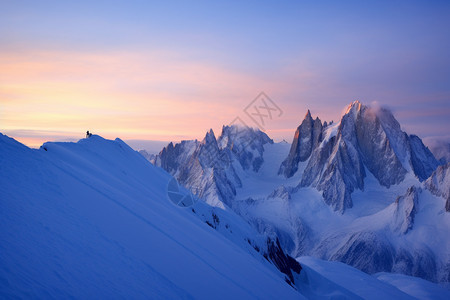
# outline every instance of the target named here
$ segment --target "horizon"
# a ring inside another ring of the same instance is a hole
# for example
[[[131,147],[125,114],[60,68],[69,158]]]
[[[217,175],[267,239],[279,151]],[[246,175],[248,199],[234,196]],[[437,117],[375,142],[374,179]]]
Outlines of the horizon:
[[[297,3],[272,4],[267,2],[187,3],[178,2],[167,5],[137,1],[112,3],[81,1],[73,3],[23,1],[4,4],[0,16],[0,131],[31,147],[38,147],[45,141],[74,141],[84,137],[86,130],[110,139],[118,137],[125,141],[132,141],[138,147],[156,141],[163,143],[202,138],[211,127],[217,135],[222,127],[237,120],[262,129],[274,140],[291,142],[295,131],[307,110],[323,121],[338,122],[344,108],[356,99],[367,105],[373,103],[390,109],[405,131],[425,139],[438,139],[450,141],[450,38],[448,34],[450,3],[443,1],[424,3],[417,1],[401,1],[393,3],[326,2],[319,4]],[[248,109],[263,91],[267,100],[266,114],[277,113],[267,124],[260,123]]]
[[[124,139],[119,136],[107,136],[94,132],[90,131],[91,134],[97,135],[103,138],[111,140],[118,138],[122,140],[132,148],[137,151],[141,150],[145,150],[150,154],[157,154],[170,143],[179,143],[184,140],[202,140],[209,131],[212,130],[217,139],[221,135],[222,129],[219,130],[210,128],[205,130],[203,136],[190,138],[185,138],[178,136],[174,136],[174,139],[162,140],[130,139]],[[63,138],[59,137],[52,137],[48,140],[46,140],[42,137],[25,138],[20,137],[20,133],[18,133],[19,137],[16,137],[0,132],[16,140],[30,148],[37,149],[45,143],[48,142],[77,142],[85,137],[86,132],[77,137],[67,137]],[[318,118],[323,122],[327,122],[340,123],[342,117],[346,114],[353,103],[358,102],[365,106],[374,108],[378,106],[384,109],[388,109],[394,116],[397,119],[392,110],[388,107],[384,106],[380,106],[376,103],[366,104],[357,100],[351,102],[346,106],[342,108],[340,117],[336,120],[324,120],[307,109],[304,117],[302,117],[297,126],[292,129],[291,139],[295,137],[295,131],[302,122],[305,116],[309,113],[313,119]],[[450,135],[445,135],[441,136],[432,136],[420,137],[426,146],[429,147],[438,142],[450,143]],[[275,138],[270,135],[270,130],[265,131],[255,126],[248,126],[246,127],[261,131],[267,134],[269,138],[273,139],[275,143],[282,142],[286,142],[291,144],[291,140],[285,138]],[[405,131],[402,124],[400,123],[402,130],[409,134],[415,135],[415,133]],[[229,124],[223,124],[221,128],[231,125]]]

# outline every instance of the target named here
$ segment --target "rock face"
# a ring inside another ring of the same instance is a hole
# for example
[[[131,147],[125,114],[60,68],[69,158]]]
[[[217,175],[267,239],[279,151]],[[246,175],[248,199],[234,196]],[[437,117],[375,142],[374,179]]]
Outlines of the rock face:
[[[281,165],[279,173],[289,177],[297,171],[299,162],[309,160],[298,187],[306,187],[311,186],[322,192],[324,201],[335,210],[342,213],[348,208],[352,207],[352,200],[351,195],[355,189],[363,190],[366,173],[366,169],[372,173],[382,186],[389,187],[403,181],[408,170],[412,170],[419,180],[424,181],[437,168],[438,162],[418,137],[413,135],[409,136],[401,130],[400,125],[389,110],[381,108],[373,108],[362,105],[359,101],[355,101],[348,107],[339,124],[323,126],[318,118],[314,122],[309,112],[297,130],[294,139],[289,155]]]
[[[181,162],[187,159],[198,145],[198,141],[182,141],[182,142],[174,146],[172,142],[166,147],[162,149],[162,150],[159,154],[155,159],[155,164],[158,166],[163,168],[170,173],[174,173],[180,168]]]
[[[400,126],[397,121],[393,118],[389,111],[385,110],[377,111],[358,104],[358,109],[355,126],[356,134],[355,148],[359,149],[362,161],[369,170],[378,180],[381,185],[388,187],[392,185],[400,183],[405,177],[406,171],[401,162],[401,158],[405,156],[404,146],[406,142],[404,135],[400,130]],[[352,129],[350,129],[349,137],[353,137]]]
[[[436,258],[430,250],[425,248],[418,252],[407,249],[401,247],[398,249],[392,245],[378,232],[362,231],[332,238],[340,240],[341,246],[331,251],[328,256],[323,254],[330,249],[325,241],[318,248],[318,254],[322,253],[323,257],[329,257],[330,260],[340,261],[353,266],[369,274],[381,272],[391,272],[398,273],[425,278],[431,281],[437,281],[437,271]],[[448,274],[443,275],[448,277]]]
[[[250,169],[257,172],[263,162],[264,145],[273,142],[264,132],[248,127],[224,126],[220,137],[216,139],[214,132],[210,130],[202,141],[183,141],[175,146],[171,143],[160,152],[155,159],[155,165],[161,167],[174,176],[182,184],[187,187],[196,195],[211,205],[220,206],[224,204],[231,206],[236,193],[236,188],[241,186],[241,182],[232,164],[236,160],[240,163],[243,169]]]
[[[291,200],[291,197],[290,190],[283,185],[281,185],[271,193],[268,197],[269,198],[275,199],[275,198],[284,200],[285,201]]]
[[[442,197],[446,199],[446,203],[445,208],[447,212],[450,212],[450,163],[445,164],[447,165],[442,165],[438,167],[428,179],[425,183],[426,188],[431,191],[434,195]]]
[[[421,139],[415,135],[409,135],[409,141],[411,157],[411,164],[413,168],[414,172],[421,181],[423,181],[430,177],[433,172],[438,166],[439,164],[429,149],[425,147]]]
[[[393,264],[394,249],[388,242],[376,233],[363,231],[361,232],[353,233],[347,236],[341,237],[344,242],[342,246],[331,255],[331,260],[337,260],[353,266],[357,266],[357,268],[367,273],[371,274],[383,271],[389,270],[392,268]]]
[[[183,141],[175,146],[171,143],[158,154],[155,159],[155,165],[161,167],[174,176],[179,182],[187,187],[196,195],[212,205],[220,205],[221,202],[229,204],[229,200],[235,196],[235,188],[241,184],[231,164],[229,157],[225,151],[221,151],[218,146],[214,133],[211,129],[201,142],[196,141]]]
[[[288,178],[293,176],[297,172],[298,168],[298,163],[306,161],[310,156],[312,151],[316,149],[322,138],[322,124],[320,118],[312,119],[310,111],[308,110],[302,123],[297,129],[295,133],[291,148],[288,156],[281,165],[279,170],[279,174],[284,174]]]
[[[351,265],[370,274],[381,272],[392,272],[421,277],[433,281],[448,281],[449,271],[445,266],[446,260],[440,261],[429,246],[416,248],[403,244],[409,233],[413,234],[416,225],[415,216],[420,210],[420,198],[422,191],[420,187],[410,186],[404,195],[397,197],[396,201],[391,204],[382,211],[371,217],[368,223],[360,223],[352,230],[333,233],[325,237],[316,248],[314,252],[317,256],[331,260],[337,260]],[[386,232],[389,232],[389,238],[386,238]],[[392,243],[393,238],[396,242]],[[367,226],[369,224],[374,226]]]
[[[264,144],[273,144],[273,140],[268,137],[265,133],[259,130],[248,127],[236,126],[223,126],[221,135],[218,139],[219,148],[223,150],[228,149],[238,160],[244,169],[251,169],[256,172],[258,171],[264,160],[263,161]]]
[[[286,254],[284,252],[282,248],[278,239],[273,241],[269,238],[267,241],[268,254],[265,255],[265,258],[273,263],[281,272],[289,277],[285,279],[292,287],[295,282],[294,280],[293,273],[300,274],[301,269],[301,265],[293,258]]]
[[[397,198],[394,205],[395,207],[394,214],[392,222],[393,226],[392,231],[397,232],[401,234],[405,234],[413,228],[415,215],[418,210],[418,204],[419,194],[422,190],[413,186],[407,190],[406,194]]]

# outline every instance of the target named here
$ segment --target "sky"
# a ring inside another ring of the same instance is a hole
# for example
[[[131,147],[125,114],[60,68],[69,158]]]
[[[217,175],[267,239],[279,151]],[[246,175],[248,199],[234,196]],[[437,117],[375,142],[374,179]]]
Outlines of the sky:
[[[104,137],[132,140],[136,148],[145,148],[149,141],[178,141],[184,139],[201,139],[211,127],[219,136],[222,125],[238,122],[260,127],[277,141],[284,139],[290,141],[308,109],[323,121],[338,120],[346,106],[356,99],[366,104],[374,103],[390,108],[406,132],[416,134],[423,138],[436,137],[450,139],[450,1],[279,1],[119,1],[40,1],[0,0],[0,131],[32,147],[37,147],[46,141],[68,141],[83,138],[87,129]],[[263,126],[253,110],[255,105],[266,115],[273,113]],[[261,91],[265,99],[261,102]]]

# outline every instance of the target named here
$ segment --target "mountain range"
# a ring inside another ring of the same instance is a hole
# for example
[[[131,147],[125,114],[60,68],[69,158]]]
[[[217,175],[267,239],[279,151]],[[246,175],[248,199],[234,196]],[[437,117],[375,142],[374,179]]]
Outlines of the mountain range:
[[[389,110],[372,108],[354,101],[337,124],[314,119],[309,111],[295,132],[292,143],[276,143],[265,133],[253,127],[224,126],[219,137],[210,129],[203,139],[170,143],[157,156],[135,151],[120,139],[107,140],[95,135],[75,143],[45,143],[38,149],[31,149],[0,133],[0,297],[5,298],[189,298],[327,299],[331,297],[361,299],[448,299],[450,276],[450,164],[437,160],[417,136],[405,134]]]
[[[385,108],[373,108],[356,101],[349,105],[339,122],[335,123],[322,122],[317,116],[314,120],[309,110],[295,132],[292,143],[275,143],[263,132],[253,128],[234,126],[224,126],[218,138],[211,129],[202,141],[184,141],[178,144],[170,144],[151,160],[156,166],[162,167],[200,198],[212,206],[231,209],[255,227],[261,233],[280,240],[281,247],[293,257],[307,255],[344,262],[370,274],[381,272],[393,272],[421,277],[436,282],[450,282],[450,218],[449,179],[448,164],[442,166],[418,136],[405,133],[391,112]]]

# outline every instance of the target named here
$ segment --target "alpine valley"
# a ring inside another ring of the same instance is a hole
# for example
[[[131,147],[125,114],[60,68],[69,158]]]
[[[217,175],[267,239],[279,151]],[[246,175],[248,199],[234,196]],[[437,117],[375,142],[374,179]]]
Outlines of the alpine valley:
[[[120,139],[110,140],[94,135],[74,143],[47,142],[38,149],[31,149],[4,135],[0,135],[0,298],[77,298],[228,299],[450,299],[450,163],[444,159],[437,160],[418,136],[406,134],[388,109],[368,107],[356,101],[349,106],[339,122],[323,122],[308,111],[295,132],[292,144],[284,142],[276,143],[265,133],[255,128],[224,126],[219,137],[210,129],[202,141],[194,140],[168,145],[157,155],[135,151]]]

